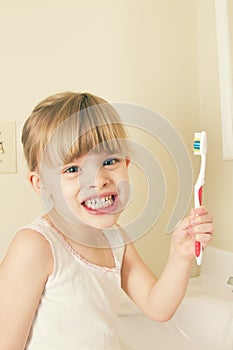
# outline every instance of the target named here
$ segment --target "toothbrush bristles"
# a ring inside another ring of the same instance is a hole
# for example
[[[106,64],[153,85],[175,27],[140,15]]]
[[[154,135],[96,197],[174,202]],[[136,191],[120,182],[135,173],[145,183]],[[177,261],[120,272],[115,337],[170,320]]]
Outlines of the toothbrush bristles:
[[[193,151],[195,155],[204,156],[206,155],[207,151],[207,136],[205,131],[201,131],[203,132],[195,132],[194,134]]]
[[[193,150],[195,155],[200,155],[201,141],[199,134],[200,133],[195,133],[193,146]]]
[[[199,150],[200,148],[200,140],[195,139],[194,141],[194,145],[192,146],[194,146],[194,150]]]

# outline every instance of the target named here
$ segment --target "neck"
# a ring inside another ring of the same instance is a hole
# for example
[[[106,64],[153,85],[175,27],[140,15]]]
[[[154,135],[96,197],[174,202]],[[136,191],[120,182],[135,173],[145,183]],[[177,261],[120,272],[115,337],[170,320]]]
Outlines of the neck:
[[[67,216],[63,213],[60,213],[57,209],[53,208],[46,214],[46,217],[55,228],[67,238],[82,245],[99,248],[107,248],[108,246],[105,235],[109,232],[111,232],[112,228],[102,229],[96,228],[85,224],[78,219],[74,215],[72,218]]]

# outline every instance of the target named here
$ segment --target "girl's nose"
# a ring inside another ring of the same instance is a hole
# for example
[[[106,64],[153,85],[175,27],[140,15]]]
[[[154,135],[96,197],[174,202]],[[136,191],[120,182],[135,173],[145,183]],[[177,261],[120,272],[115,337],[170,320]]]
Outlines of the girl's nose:
[[[110,180],[108,176],[106,176],[104,169],[101,169],[97,171],[92,180],[89,184],[89,188],[97,188],[95,189],[100,190],[106,188],[110,184]]]
[[[94,167],[92,167],[91,171],[86,172],[82,174],[82,177],[80,177],[80,184],[82,188],[96,189],[98,191],[105,188],[109,185],[111,181],[109,177],[107,175],[105,169],[94,169]]]

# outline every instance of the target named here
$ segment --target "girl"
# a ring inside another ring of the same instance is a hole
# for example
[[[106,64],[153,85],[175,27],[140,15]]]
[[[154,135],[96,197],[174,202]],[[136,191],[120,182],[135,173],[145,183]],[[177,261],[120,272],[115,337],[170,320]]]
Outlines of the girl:
[[[141,259],[123,229],[117,224],[117,220],[127,204],[129,195],[128,177],[129,151],[126,133],[115,110],[101,98],[85,93],[69,93],[52,95],[37,105],[24,125],[22,136],[25,156],[30,170],[28,178],[34,190],[42,196],[46,209],[46,214],[17,232],[0,267],[0,348],[6,350],[63,350],[68,349],[107,350],[122,349],[115,327],[120,301],[120,288],[122,288],[144,313],[155,320],[163,322],[171,318],[184,296],[194,256],[194,240],[201,241],[204,248],[210,243],[213,230],[212,218],[204,207],[192,211],[179,225],[173,233],[168,261],[159,279],[150,271]]]

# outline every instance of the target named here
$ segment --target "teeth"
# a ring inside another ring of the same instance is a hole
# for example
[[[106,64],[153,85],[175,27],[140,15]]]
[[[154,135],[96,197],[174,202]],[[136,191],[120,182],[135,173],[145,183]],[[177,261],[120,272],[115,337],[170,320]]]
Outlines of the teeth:
[[[92,198],[85,201],[85,205],[89,208],[94,209],[98,209],[105,208],[112,205],[113,201],[114,201],[114,197],[111,195],[108,196],[99,198]]]

